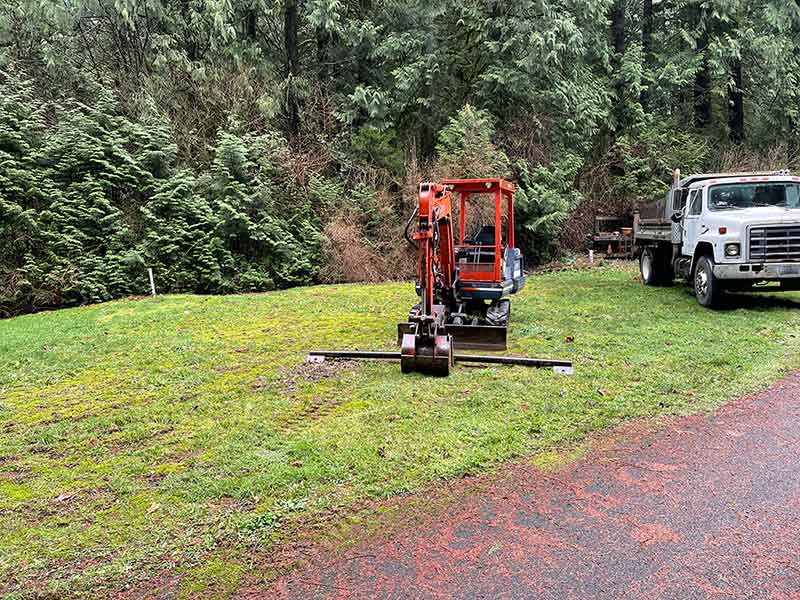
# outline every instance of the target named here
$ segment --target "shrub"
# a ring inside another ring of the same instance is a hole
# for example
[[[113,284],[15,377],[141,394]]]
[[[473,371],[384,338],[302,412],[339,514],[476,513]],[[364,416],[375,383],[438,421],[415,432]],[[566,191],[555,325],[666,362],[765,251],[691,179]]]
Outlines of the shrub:
[[[102,301],[121,296],[145,293],[148,288],[147,267],[154,268],[160,291],[214,293],[263,290],[308,283],[314,279],[321,262],[321,227],[312,211],[308,192],[294,180],[285,140],[273,134],[239,136],[227,131],[219,133],[210,167],[198,173],[175,165],[176,148],[165,125],[134,122],[116,111],[114,100],[100,88],[91,107],[72,100],[54,108],[38,99],[25,79],[9,74],[0,83],[0,217],[0,313],[7,314],[44,307]],[[42,115],[55,115],[51,123]]]
[[[576,190],[576,179],[583,164],[581,158],[568,154],[549,165],[538,165],[532,168],[523,162],[517,164],[519,175],[519,184],[516,199],[515,219],[517,224],[518,245],[523,251],[529,264],[540,263],[554,258],[559,252],[558,240],[564,225],[571,213],[582,200],[582,195]]]
[[[459,111],[457,115],[449,120],[449,124],[440,131],[436,151],[438,157],[437,170],[442,177],[466,178],[475,177],[507,177],[509,173],[509,161],[504,152],[496,147],[492,140],[495,128],[489,112],[466,105]]]

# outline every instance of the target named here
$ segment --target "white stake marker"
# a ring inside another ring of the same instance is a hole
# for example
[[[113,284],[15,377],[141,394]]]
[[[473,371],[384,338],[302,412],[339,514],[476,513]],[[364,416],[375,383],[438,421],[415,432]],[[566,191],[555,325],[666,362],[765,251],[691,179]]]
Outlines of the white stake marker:
[[[156,296],[156,288],[155,288],[153,272],[152,268],[148,268],[149,279],[151,288],[151,292],[152,296]]]

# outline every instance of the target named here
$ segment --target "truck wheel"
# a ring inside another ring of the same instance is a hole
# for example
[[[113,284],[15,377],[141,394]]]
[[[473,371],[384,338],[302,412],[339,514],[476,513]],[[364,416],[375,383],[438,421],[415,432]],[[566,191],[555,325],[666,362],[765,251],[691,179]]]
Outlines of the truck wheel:
[[[724,293],[723,286],[713,273],[713,261],[707,256],[701,256],[695,268],[693,278],[695,295],[699,303],[703,306],[709,308],[714,308],[720,306]]]
[[[658,284],[656,273],[655,262],[651,248],[644,248],[640,257],[640,272],[643,283],[647,286],[653,286]]]
[[[674,279],[674,274],[671,263],[671,252],[662,248],[645,248],[640,257],[640,272],[642,280],[646,286],[657,286],[668,285],[672,283]]]

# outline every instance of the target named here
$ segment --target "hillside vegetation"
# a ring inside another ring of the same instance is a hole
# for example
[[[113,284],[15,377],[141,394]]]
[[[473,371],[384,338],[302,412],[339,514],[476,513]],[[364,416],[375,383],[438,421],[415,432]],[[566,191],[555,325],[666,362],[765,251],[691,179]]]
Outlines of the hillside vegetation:
[[[435,177],[504,176],[517,182],[517,237],[531,266],[564,251],[580,249],[597,211],[628,212],[635,202],[665,193],[675,166],[686,171],[789,167],[796,164],[800,118],[800,10],[797,0],[439,0],[179,0],[4,0],[0,5],[0,316],[146,293],[150,267],[162,292],[222,293],[260,291],[318,282],[399,280],[413,271],[400,231],[414,204],[417,183]]]
[[[532,456],[564,442],[577,443],[586,433],[634,417],[703,410],[768,383],[797,363],[800,294],[736,297],[726,310],[712,312],[699,307],[686,288],[644,288],[630,266],[533,276],[514,302],[510,353],[571,359],[575,362],[575,377],[558,376],[548,369],[458,367],[447,380],[401,374],[398,364],[377,363],[306,365],[304,351],[313,348],[389,350],[394,347],[395,326],[415,300],[412,284],[341,285],[301,288],[253,295],[207,296],[178,295],[120,301],[0,320],[0,592],[16,598],[85,594],[94,597],[166,584],[179,598],[194,592],[224,596],[253,577],[267,577],[275,543],[292,538],[300,518],[310,523],[338,508],[338,519],[363,502],[414,491],[435,480],[478,473],[511,458]]]

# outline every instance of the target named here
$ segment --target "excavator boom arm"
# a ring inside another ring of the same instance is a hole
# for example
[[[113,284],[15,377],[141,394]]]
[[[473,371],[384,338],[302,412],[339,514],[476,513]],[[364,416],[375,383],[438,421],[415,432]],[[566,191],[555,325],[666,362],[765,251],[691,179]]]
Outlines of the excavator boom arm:
[[[420,187],[419,202],[418,230],[414,238],[418,243],[418,279],[422,293],[421,312],[424,317],[433,317],[436,290],[452,292],[455,281],[455,247],[452,214],[452,194],[441,184],[424,183]]]

